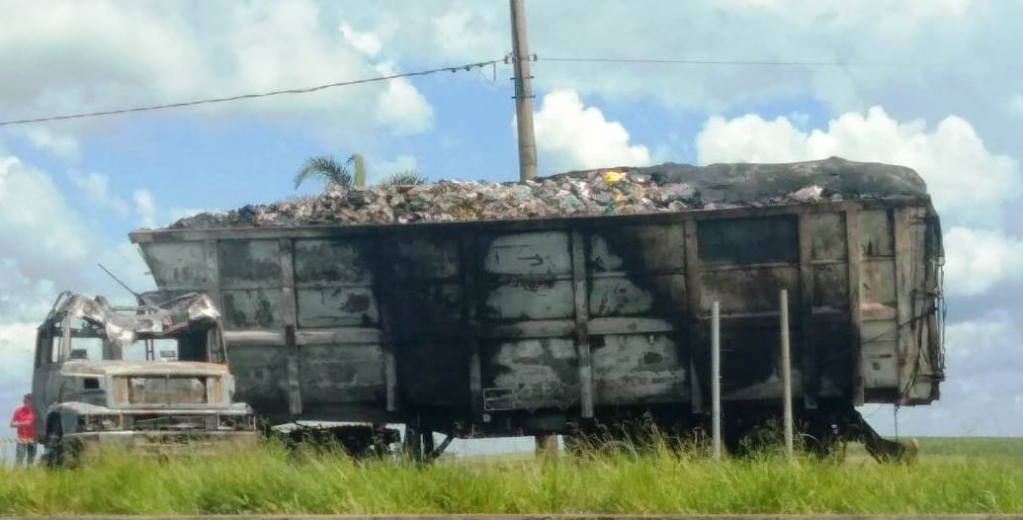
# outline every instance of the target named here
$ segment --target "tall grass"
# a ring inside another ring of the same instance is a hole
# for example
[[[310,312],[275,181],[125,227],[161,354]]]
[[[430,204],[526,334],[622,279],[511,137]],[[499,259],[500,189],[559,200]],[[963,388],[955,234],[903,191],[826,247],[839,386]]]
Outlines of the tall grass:
[[[503,460],[441,461],[428,466],[394,461],[355,462],[342,456],[311,452],[293,453],[273,444],[260,449],[230,452],[203,459],[141,460],[128,454],[110,452],[73,470],[0,470],[0,514],[101,513],[105,514],[384,513],[949,513],[1023,512],[1023,466],[998,460],[925,458],[911,465],[880,465],[866,461],[852,464],[824,463],[802,458],[793,463],[772,455],[715,462],[693,453],[678,455],[662,450],[652,453],[520,461]]]

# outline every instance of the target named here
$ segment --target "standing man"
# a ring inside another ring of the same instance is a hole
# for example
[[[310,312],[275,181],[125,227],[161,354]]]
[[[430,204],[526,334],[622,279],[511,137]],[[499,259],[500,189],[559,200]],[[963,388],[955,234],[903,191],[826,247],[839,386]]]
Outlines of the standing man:
[[[30,466],[34,464],[36,456],[35,421],[35,416],[32,404],[32,395],[27,393],[24,397],[22,406],[16,409],[13,415],[10,426],[16,429],[17,433],[16,456],[16,466],[20,466],[23,464]]]

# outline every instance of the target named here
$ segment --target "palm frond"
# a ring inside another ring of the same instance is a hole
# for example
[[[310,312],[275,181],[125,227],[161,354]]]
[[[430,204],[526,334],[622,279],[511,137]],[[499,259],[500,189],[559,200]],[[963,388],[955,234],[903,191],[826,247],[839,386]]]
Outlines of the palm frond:
[[[417,185],[426,184],[428,181],[426,176],[414,170],[403,171],[391,175],[382,182],[383,185],[399,186],[406,185]]]
[[[340,163],[332,157],[328,156],[320,156],[307,159],[303,166],[294,179],[296,190],[306,180],[313,177],[320,177],[329,185],[334,185],[346,190],[351,189],[353,182],[351,174],[348,170],[347,165]]]
[[[354,172],[354,184],[355,188],[360,189],[365,187],[367,173],[365,161],[362,155],[356,153],[349,158],[348,163],[352,164]]]

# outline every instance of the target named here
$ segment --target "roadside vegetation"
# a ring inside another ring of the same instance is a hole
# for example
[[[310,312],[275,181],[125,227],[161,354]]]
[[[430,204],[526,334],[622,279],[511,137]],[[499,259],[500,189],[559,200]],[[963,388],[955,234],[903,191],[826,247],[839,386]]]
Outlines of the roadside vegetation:
[[[917,463],[880,465],[850,450],[845,462],[821,461],[802,456],[792,463],[771,453],[717,462],[696,451],[674,453],[662,449],[648,454],[593,454],[581,457],[564,455],[552,460],[493,457],[443,459],[427,466],[392,460],[353,461],[341,455],[309,451],[293,452],[276,445],[201,458],[183,457],[165,461],[140,458],[109,451],[73,470],[0,469],[0,514],[110,514],[379,513],[1014,513],[1023,513],[1023,458],[1002,456],[1010,452],[1019,453],[1023,443],[1010,440],[924,440]]]

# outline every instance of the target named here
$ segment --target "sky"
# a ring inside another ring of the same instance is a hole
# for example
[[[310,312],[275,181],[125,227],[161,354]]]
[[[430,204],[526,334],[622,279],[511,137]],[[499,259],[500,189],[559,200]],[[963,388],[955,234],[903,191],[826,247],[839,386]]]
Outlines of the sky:
[[[1014,214],[1023,196],[1023,60],[1023,40],[1018,31],[1023,2],[987,0],[722,0],[694,1],[526,0],[530,50],[534,54],[535,122],[540,174],[579,168],[662,163],[773,162],[827,158],[888,162],[914,168],[926,181],[942,219],[946,251],[948,377],[939,403],[915,408],[865,407],[870,422],[888,435],[1023,435],[1023,319],[1023,221]],[[0,127],[0,401],[13,408],[29,386],[34,330],[61,290],[125,296],[96,265],[101,262],[137,290],[152,288],[145,266],[126,236],[132,229],[164,225],[196,211],[221,210],[317,191],[314,183],[296,192],[291,179],[303,160],[313,155],[362,153],[368,160],[370,181],[412,167],[432,179],[515,180],[518,174],[511,67],[503,63],[486,68],[239,102],[101,118]],[[467,0],[207,1],[0,0],[0,120],[114,109],[299,87],[504,58],[511,48],[508,2]],[[552,57],[764,62],[827,62],[840,66],[703,65],[558,61]]]

